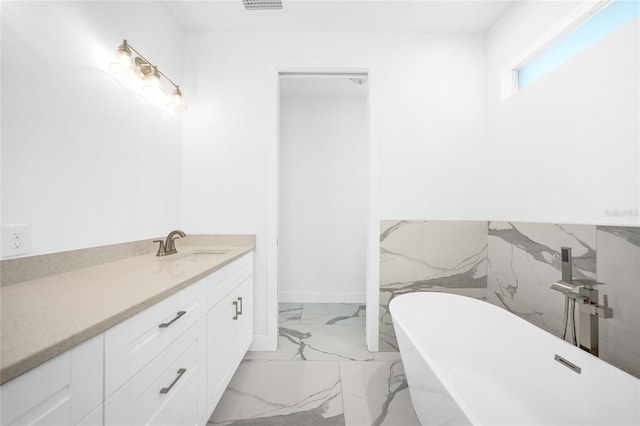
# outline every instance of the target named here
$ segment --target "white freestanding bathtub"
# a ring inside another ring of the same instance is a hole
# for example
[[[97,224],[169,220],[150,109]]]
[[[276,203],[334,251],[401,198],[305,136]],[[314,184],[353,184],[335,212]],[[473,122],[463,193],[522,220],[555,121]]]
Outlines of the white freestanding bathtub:
[[[582,425],[640,425],[640,380],[535,326],[501,308],[482,301],[458,295],[430,292],[418,292],[397,297],[389,304],[414,407],[423,425]]]

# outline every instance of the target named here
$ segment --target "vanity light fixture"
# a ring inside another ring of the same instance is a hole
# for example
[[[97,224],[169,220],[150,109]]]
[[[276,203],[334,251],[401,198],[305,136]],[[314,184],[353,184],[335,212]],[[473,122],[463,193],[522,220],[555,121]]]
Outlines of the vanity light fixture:
[[[158,97],[162,96],[166,96],[166,91],[162,87],[160,80],[160,75],[158,70],[156,66],[152,66],[152,71],[147,74],[145,78],[146,85],[142,89],[149,95]]]
[[[179,86],[176,86],[175,90],[173,92],[171,100],[172,101],[168,104],[168,108],[175,111],[184,112],[188,110],[184,104],[184,103],[181,91],[180,90]]]
[[[113,61],[110,63],[110,67],[119,73],[125,75],[133,75],[134,71],[132,54],[128,44],[125,39],[122,44],[118,47],[116,55]]]
[[[149,95],[156,97],[167,96],[167,93],[161,83],[161,77],[164,77],[174,88],[174,89],[167,107],[172,110],[182,112],[187,111],[179,86],[169,78],[132,46],[125,39],[118,48],[114,60],[110,63],[110,67],[120,74],[129,76],[136,75],[144,81],[143,91]],[[135,52],[137,56],[134,58],[131,52]]]

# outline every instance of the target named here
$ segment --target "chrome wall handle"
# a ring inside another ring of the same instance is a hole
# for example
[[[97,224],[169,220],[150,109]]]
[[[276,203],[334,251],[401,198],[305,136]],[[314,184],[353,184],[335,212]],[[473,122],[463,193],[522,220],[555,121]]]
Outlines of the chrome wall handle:
[[[159,328],[166,328],[168,327],[177,320],[185,314],[186,314],[186,311],[180,311],[176,313],[176,317],[174,318],[170,321],[165,323],[161,323],[159,326]]]
[[[232,303],[234,307],[234,313],[233,320],[237,320],[238,318],[238,303],[237,301],[233,301]]]
[[[237,298],[239,306],[239,310],[238,315],[242,315],[243,313],[243,301],[242,297],[239,297]]]
[[[172,388],[178,381],[183,375],[186,371],[186,369],[182,368],[177,371],[177,376],[169,386],[161,389],[160,392],[161,394],[165,394],[169,392]]]

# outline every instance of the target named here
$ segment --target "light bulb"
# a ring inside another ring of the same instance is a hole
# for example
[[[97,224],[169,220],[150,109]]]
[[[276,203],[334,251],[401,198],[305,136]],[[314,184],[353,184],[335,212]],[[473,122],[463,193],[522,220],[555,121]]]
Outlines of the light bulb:
[[[144,92],[152,96],[166,96],[166,91],[162,87],[160,82],[160,78],[158,70],[156,66],[153,66],[153,70],[145,79],[145,83],[147,83],[143,87]]]
[[[131,51],[125,39],[118,49],[114,60],[110,63],[110,67],[120,74],[127,75],[133,75],[134,73],[133,63]]]
[[[176,86],[171,98],[171,102],[166,106],[173,111],[184,112],[188,110],[184,104],[184,100],[181,92],[179,86]]]

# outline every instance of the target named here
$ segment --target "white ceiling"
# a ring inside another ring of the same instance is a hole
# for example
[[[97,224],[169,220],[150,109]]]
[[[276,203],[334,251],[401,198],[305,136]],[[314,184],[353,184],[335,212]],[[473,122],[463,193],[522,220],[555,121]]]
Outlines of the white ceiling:
[[[293,32],[300,31],[323,32],[444,32],[483,33],[489,30],[506,9],[512,4],[513,0],[285,0],[285,11],[245,11],[241,0],[176,0],[163,2],[185,31],[212,31]]]

